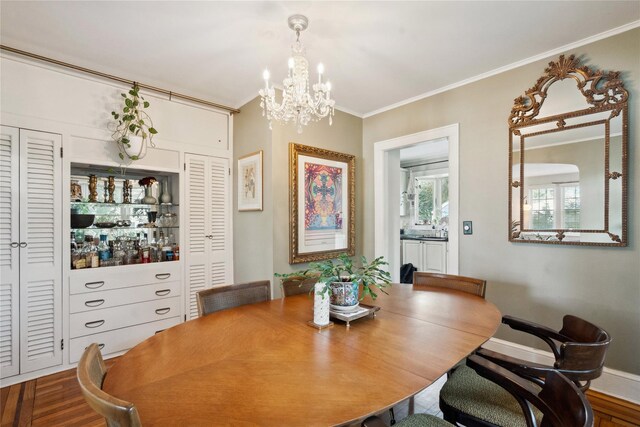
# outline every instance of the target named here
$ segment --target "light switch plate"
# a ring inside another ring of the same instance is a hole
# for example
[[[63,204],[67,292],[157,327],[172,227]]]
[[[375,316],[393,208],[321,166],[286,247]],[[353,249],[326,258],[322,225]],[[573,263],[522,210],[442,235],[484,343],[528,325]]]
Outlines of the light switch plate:
[[[468,235],[469,235],[473,234],[472,221],[463,221],[463,234]]]

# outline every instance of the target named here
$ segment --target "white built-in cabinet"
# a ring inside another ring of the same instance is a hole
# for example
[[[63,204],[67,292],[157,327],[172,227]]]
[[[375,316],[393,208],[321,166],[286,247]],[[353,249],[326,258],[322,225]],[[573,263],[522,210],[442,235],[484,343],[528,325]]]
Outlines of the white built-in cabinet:
[[[186,206],[185,211],[186,221],[185,225],[186,245],[186,286],[188,290],[186,313],[188,319],[197,317],[196,293],[203,289],[218,285],[228,284],[231,280],[231,258],[230,207],[231,201],[229,159],[195,154],[185,154],[185,196]]]
[[[62,364],[62,302],[61,203],[61,135],[2,126],[1,130],[0,155],[0,374],[2,378],[26,373]]]
[[[417,240],[402,240],[403,259],[402,264],[411,263],[418,271],[440,273],[447,273],[447,242],[441,241]]]

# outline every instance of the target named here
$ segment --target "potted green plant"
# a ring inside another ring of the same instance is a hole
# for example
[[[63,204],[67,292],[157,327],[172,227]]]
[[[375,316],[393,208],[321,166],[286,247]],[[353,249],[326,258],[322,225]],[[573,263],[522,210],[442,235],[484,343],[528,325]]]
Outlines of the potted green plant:
[[[314,289],[317,303],[319,297],[331,305],[334,310],[347,311],[357,308],[359,302],[368,294],[374,301],[377,297],[376,289],[386,294],[385,287],[389,286],[391,279],[390,273],[381,268],[388,264],[383,257],[379,257],[370,262],[363,256],[359,266],[354,265],[353,260],[345,254],[341,254],[338,259],[310,263],[308,269],[286,274],[276,274],[276,276],[284,279],[291,278],[318,278]],[[360,284],[362,288],[362,295],[358,295]],[[328,307],[327,303],[326,320],[328,324]],[[322,324],[315,320],[315,313],[314,320],[317,324]],[[315,311],[319,307],[314,307]]]
[[[117,122],[116,128],[112,136],[118,147],[120,160],[125,160],[125,157],[132,161],[142,159],[146,154],[147,145],[154,147],[153,138],[158,132],[153,126],[153,122],[145,110],[150,104],[140,95],[138,83],[134,83],[129,91],[120,95],[124,98],[124,103],[121,112],[112,111],[112,116]]]

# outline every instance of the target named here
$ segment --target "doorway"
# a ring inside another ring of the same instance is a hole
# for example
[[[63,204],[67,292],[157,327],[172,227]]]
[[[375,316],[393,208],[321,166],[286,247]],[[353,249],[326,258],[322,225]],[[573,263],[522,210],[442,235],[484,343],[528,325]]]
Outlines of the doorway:
[[[399,232],[401,226],[400,207],[402,183],[400,161],[400,150],[432,142],[446,140],[448,147],[448,195],[449,199],[448,210],[448,241],[447,274],[458,274],[459,252],[459,146],[459,124],[455,124],[443,127],[416,133],[374,143],[374,185],[383,191],[376,191],[374,195],[374,218],[375,232],[374,239],[375,257],[383,256],[389,261],[389,271],[394,282],[399,282],[399,277],[401,262],[400,256],[401,246]]]

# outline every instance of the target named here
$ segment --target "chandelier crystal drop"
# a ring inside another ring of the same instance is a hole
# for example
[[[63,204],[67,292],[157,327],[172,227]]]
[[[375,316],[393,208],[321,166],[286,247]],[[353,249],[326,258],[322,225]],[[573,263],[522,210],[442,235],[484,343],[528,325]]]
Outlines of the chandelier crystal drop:
[[[335,101],[330,97],[331,85],[328,81],[324,83],[322,77],[324,71],[323,64],[318,64],[318,81],[310,87],[309,80],[309,64],[305,56],[305,50],[303,44],[299,41],[300,33],[308,27],[308,19],[302,15],[294,15],[288,18],[289,27],[296,32],[296,40],[292,47],[292,55],[288,62],[288,75],[283,81],[283,98],[280,104],[276,103],[274,87],[269,85],[269,71],[265,69],[263,76],[265,83],[265,87],[259,91],[261,98],[260,104],[263,109],[263,116],[268,117],[270,130],[273,119],[284,123],[295,122],[298,133],[302,133],[303,129],[310,121],[318,121],[328,116],[330,126],[334,112]],[[314,94],[309,93],[311,88]]]

